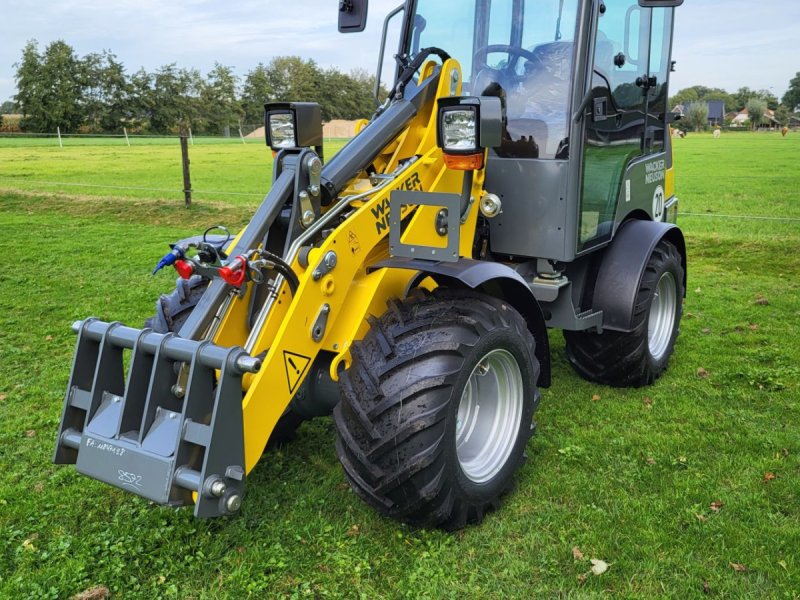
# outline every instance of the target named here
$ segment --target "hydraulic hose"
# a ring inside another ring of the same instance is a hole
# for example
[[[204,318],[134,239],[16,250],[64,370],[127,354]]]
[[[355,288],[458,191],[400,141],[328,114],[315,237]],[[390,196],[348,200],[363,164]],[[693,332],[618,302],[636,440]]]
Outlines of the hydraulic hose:
[[[275,265],[275,270],[284,277],[293,295],[295,295],[299,286],[299,279],[295,273],[287,263],[280,257],[266,250],[260,250],[258,255]]]

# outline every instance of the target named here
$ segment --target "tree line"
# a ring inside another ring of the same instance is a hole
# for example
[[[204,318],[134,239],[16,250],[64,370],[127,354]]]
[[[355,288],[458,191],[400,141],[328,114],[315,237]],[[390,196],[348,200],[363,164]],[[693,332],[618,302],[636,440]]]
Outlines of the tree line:
[[[788,125],[795,110],[800,107],[800,72],[790,81],[788,90],[780,100],[770,90],[753,90],[748,87],[741,87],[735,93],[730,93],[723,89],[697,85],[681,90],[670,99],[670,107],[674,108],[681,104],[686,111],[683,119],[677,123],[678,128],[700,130],[707,128],[709,111],[708,101],[724,101],[726,113],[737,112],[747,108],[750,125],[755,128],[765,123],[767,109],[774,111],[774,118],[782,126]]]
[[[312,101],[321,104],[324,120],[367,118],[375,111],[374,76],[361,69],[345,73],[333,68],[323,69],[313,61],[295,56],[278,56],[266,64],[260,63],[241,79],[231,67],[218,63],[204,76],[196,69],[179,68],[174,62],[149,72],[143,68],[130,74],[112,51],[106,50],[80,57],[66,41],[57,40],[40,50],[37,41],[28,42],[16,67],[15,79],[18,91],[13,101],[3,103],[0,112],[22,112],[21,129],[33,132],[52,132],[59,128],[65,133],[119,133],[124,126],[131,133],[175,133],[184,125],[198,133],[221,134],[237,128],[241,123],[254,124],[263,120],[263,103],[271,101]],[[788,124],[792,113],[800,104],[800,75],[799,71],[781,100],[769,91],[742,87],[733,93],[700,85],[681,90],[670,99],[670,108],[683,104],[687,112],[677,127],[700,129],[708,127],[708,101],[722,100],[728,112],[747,108],[754,127],[762,123],[767,109],[775,110],[775,119],[782,125]]]
[[[41,51],[36,41],[28,42],[16,67],[17,93],[12,102],[3,103],[3,109],[11,109],[24,115],[19,126],[26,132],[54,132],[58,126],[64,133],[118,133],[125,127],[129,133],[174,133],[185,125],[197,133],[219,134],[237,130],[241,123],[254,124],[263,121],[264,103],[272,101],[312,101],[321,104],[324,120],[366,118],[376,109],[373,93],[375,78],[363,69],[344,73],[334,68],[323,69],[313,61],[294,56],[275,57],[266,64],[260,63],[241,79],[231,67],[218,63],[204,76],[196,69],[181,68],[172,62],[151,72],[142,68],[130,74],[112,51],[106,51],[79,56],[65,40],[51,42]]]

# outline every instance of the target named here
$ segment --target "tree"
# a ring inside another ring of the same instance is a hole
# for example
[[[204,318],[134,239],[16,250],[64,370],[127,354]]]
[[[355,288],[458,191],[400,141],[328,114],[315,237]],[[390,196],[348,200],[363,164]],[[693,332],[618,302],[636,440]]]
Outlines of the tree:
[[[42,58],[38,50],[38,45],[36,41],[29,41],[23,49],[21,62],[14,64],[16,69],[15,78],[18,91],[14,98],[23,114],[22,127],[31,127],[38,130],[44,130],[44,125],[40,123],[45,111],[44,103],[45,89],[45,83],[42,78]]]
[[[43,99],[45,111],[40,117],[44,127],[43,131],[52,131],[57,127],[68,132],[77,130],[83,119],[81,107],[82,89],[81,64],[72,47],[62,40],[57,40],[47,46],[43,55],[41,74],[45,94]]]
[[[12,114],[17,111],[17,107],[16,103],[12,100],[7,100],[0,105],[0,114]]]
[[[233,68],[217,63],[204,78],[197,70],[180,68],[174,63],[163,66],[151,73],[143,68],[129,76],[124,66],[110,50],[78,57],[70,46],[62,41],[52,42],[42,54],[34,40],[24,47],[16,74],[18,93],[14,102],[3,103],[4,110],[20,109],[25,115],[23,126],[35,131],[53,131],[59,126],[64,133],[81,127],[92,132],[119,131],[124,124],[130,131],[145,130],[161,133],[173,133],[186,124],[198,132],[220,133],[244,119],[251,123],[263,120],[263,104],[272,101],[320,102],[324,119],[355,119],[370,117],[376,109],[374,94],[375,76],[362,69],[345,74],[334,68],[323,70],[313,61],[296,56],[280,56],[247,72],[243,87]],[[386,98],[387,90],[380,88],[381,101]],[[695,86],[707,94],[716,90]]]
[[[790,123],[791,111],[785,106],[781,104],[775,112],[775,118],[778,123],[782,126],[786,126]]]
[[[163,133],[175,132],[183,125],[193,127],[196,123],[202,125],[200,114],[200,95],[203,83],[198,71],[193,69],[180,69],[173,63],[161,67],[152,74],[140,69],[130,78],[130,101],[129,106],[131,114],[142,126],[154,132]]]
[[[787,107],[789,111],[795,111],[800,104],[800,72],[797,72],[794,78],[790,81],[788,90],[784,95],[781,102]]]
[[[746,108],[749,115],[749,119],[752,125],[753,129],[757,129],[762,124],[767,108],[767,102],[763,99],[758,97],[754,97],[747,101]]]
[[[82,59],[84,90],[83,98],[84,108],[84,123],[94,131],[118,131],[122,125],[123,121],[131,116],[130,105],[131,85],[126,75],[124,67],[110,51],[105,50],[101,53],[93,53],[86,56]]]
[[[154,99],[153,87],[153,76],[142,68],[130,77],[129,84],[130,91],[129,95],[128,108],[132,125],[136,128],[148,129],[152,111]]]
[[[272,59],[267,67],[267,78],[269,86],[274,94],[272,100],[281,102],[296,101],[318,101],[320,94],[322,72],[313,60],[306,60],[296,56],[282,56]]]
[[[200,89],[200,99],[201,115],[209,132],[222,133],[227,128],[239,122],[242,115],[241,105],[236,97],[238,78],[233,72],[232,68],[216,63],[214,67],[208,74]]]
[[[757,94],[748,87],[740,87],[737,91],[733,96],[735,101],[735,109],[739,111],[743,110],[746,106],[747,102]]]
[[[247,123],[255,123],[263,121],[264,117],[264,104],[275,98],[275,93],[270,79],[268,70],[263,63],[259,63],[253,70],[249,71],[243,84],[241,102],[244,113],[244,118]]]
[[[765,103],[767,108],[771,110],[776,110],[779,104],[777,97],[773,93],[768,90],[763,89],[757,91],[753,90],[748,87],[741,87],[733,96],[736,110],[740,111],[746,107],[748,101],[753,98],[762,99]]]
[[[698,132],[703,130],[707,127],[708,123],[709,107],[707,102],[701,101],[697,101],[689,105],[686,111],[685,118],[687,121],[688,125]]]
[[[768,90],[763,89],[758,91],[755,95],[759,98],[765,101],[767,107],[771,110],[776,110],[779,105],[779,100],[773,93]]]
[[[692,102],[696,102],[700,100],[697,92],[695,88],[688,88],[678,91],[669,101],[669,108],[671,109],[681,104],[686,109]]]
[[[83,82],[81,63],[71,46],[60,39],[48,45],[43,54],[39,54],[37,42],[31,40],[23,50],[22,62],[16,64],[17,70],[15,76],[18,92],[15,98],[25,116],[21,124],[23,128],[36,131],[53,132],[59,126],[63,132],[75,131],[83,120],[82,108]]]
[[[324,120],[337,119],[343,119],[350,120],[370,117],[375,111],[376,107],[373,94],[374,77],[370,78],[365,72],[354,72],[345,75],[336,69],[330,68],[323,73],[320,98]]]
[[[161,67],[151,76],[150,87],[146,94],[146,104],[148,108],[150,127],[153,131],[164,133],[174,132],[180,127],[184,125],[191,127],[198,118],[199,112],[199,94],[202,83],[199,71],[192,69],[180,69],[173,63]]]
[[[375,92],[375,86],[376,80],[375,73],[371,72],[363,68],[355,68],[350,73],[350,77],[354,79],[364,91],[369,95],[370,101],[369,115],[365,115],[364,118],[371,115],[374,111],[376,107]],[[382,84],[378,91],[378,102],[383,103],[388,96],[389,91]]]
[[[323,120],[367,118],[373,114],[376,108],[373,96],[375,77],[364,70],[355,70],[345,74],[334,68],[320,70],[316,63],[293,56],[275,58],[268,65],[260,64],[248,73],[243,84],[241,101],[247,123],[254,123],[263,120],[264,104],[271,101],[312,101],[321,103]],[[383,89],[383,99],[387,92]]]
[[[693,102],[700,101],[723,101],[727,110],[735,108],[736,101],[733,96],[722,89],[718,88],[711,88],[704,86],[698,85],[692,87],[683,89],[670,99],[670,109],[680,104],[685,108]]]

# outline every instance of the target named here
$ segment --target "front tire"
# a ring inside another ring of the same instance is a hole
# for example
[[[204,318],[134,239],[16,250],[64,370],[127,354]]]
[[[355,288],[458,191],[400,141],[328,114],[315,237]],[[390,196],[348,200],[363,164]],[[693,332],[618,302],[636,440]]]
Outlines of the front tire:
[[[341,400],[334,411],[337,453],[352,487],[359,496],[382,513],[414,525],[458,529],[470,522],[480,522],[487,509],[496,508],[502,495],[510,489],[515,472],[523,462],[526,444],[533,432],[532,416],[539,399],[536,383],[540,374],[533,338],[520,314],[504,301],[473,292],[437,289],[430,296],[390,303],[389,310],[372,325],[364,340],[353,345],[351,366],[340,378]]]
[[[684,292],[684,270],[680,254],[672,243],[663,240],[658,243],[649,260],[639,288],[635,305],[632,332],[607,331],[602,333],[565,331],[566,350],[569,361],[578,373],[588,380],[616,387],[639,387],[651,384],[666,371],[678,335]]]

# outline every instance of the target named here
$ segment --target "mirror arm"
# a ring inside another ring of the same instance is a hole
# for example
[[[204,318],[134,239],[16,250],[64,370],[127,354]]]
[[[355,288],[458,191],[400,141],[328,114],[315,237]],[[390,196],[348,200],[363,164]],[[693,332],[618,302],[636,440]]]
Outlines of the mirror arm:
[[[573,115],[572,118],[573,123],[578,124],[585,115],[586,111],[588,107],[591,102],[593,95],[593,89],[590,87],[587,91],[582,100],[579,106]]]
[[[386,40],[388,33],[389,22],[398,14],[405,9],[405,4],[401,4],[387,15],[384,21],[382,32],[381,43],[379,52],[375,86],[374,91],[374,95],[377,105],[380,105],[379,95],[381,82],[382,69],[385,53]]]

